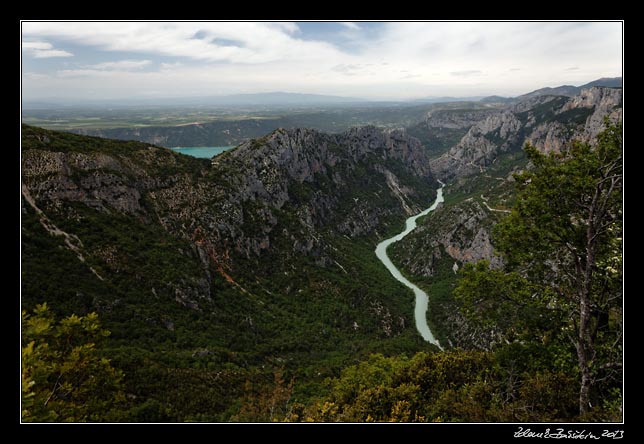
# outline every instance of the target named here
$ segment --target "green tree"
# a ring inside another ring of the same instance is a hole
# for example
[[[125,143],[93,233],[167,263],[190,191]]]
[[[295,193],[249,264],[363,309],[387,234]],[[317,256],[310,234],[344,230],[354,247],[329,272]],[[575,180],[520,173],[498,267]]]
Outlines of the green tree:
[[[101,356],[96,346],[97,342],[109,335],[109,331],[102,329],[95,312],[81,317],[74,315],[68,316],[57,323],[48,306],[45,303],[37,306],[31,315],[26,311],[22,311],[22,420],[26,422],[68,422],[107,421],[115,419],[120,404],[124,399],[121,389],[122,372],[112,367],[107,359]]]
[[[591,403],[597,405],[601,396],[592,394],[599,384],[617,386],[622,357],[622,325],[621,321],[622,291],[622,125],[606,122],[607,128],[598,135],[596,146],[577,142],[561,153],[542,154],[529,144],[524,148],[534,168],[515,176],[518,189],[517,201],[510,215],[497,225],[495,232],[496,245],[505,258],[507,266],[506,273],[488,270],[486,264],[467,267],[455,294],[474,313],[479,305],[498,308],[505,304],[512,307],[510,319],[533,336],[538,330],[541,340],[547,339],[546,328],[552,334],[564,334],[572,342],[580,379],[579,398],[579,413],[582,417],[591,411]],[[500,317],[503,310],[496,313]]]

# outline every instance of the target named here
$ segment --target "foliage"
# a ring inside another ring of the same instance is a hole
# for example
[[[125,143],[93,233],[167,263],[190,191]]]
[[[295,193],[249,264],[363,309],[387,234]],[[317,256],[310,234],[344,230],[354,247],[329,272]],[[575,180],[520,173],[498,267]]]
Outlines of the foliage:
[[[516,272],[506,272],[490,269],[488,261],[483,260],[474,264],[466,263],[460,271],[461,279],[454,291],[454,297],[461,305],[464,313],[470,321],[480,325],[485,328],[494,328],[501,331],[505,339],[509,341],[522,340],[544,340],[552,329],[557,329],[560,321],[557,317],[558,312],[547,309],[548,302],[552,299],[553,295],[550,289],[535,284]]]
[[[525,366],[526,361],[521,359],[521,350],[504,350],[497,353],[474,351],[454,351],[439,353],[418,353],[411,358],[402,355],[391,357],[375,354],[356,365],[346,368],[338,378],[329,379],[330,393],[305,410],[297,420],[319,422],[446,422],[563,421],[570,420],[575,414],[575,393],[570,376],[564,372],[545,369],[535,366]],[[508,360],[521,360],[523,367],[508,365]]]
[[[250,257],[230,249],[235,269],[227,270],[234,283],[227,280],[214,265],[205,263],[197,248],[184,235],[195,227],[169,227],[174,221],[169,209],[159,206],[146,187],[163,187],[177,179],[190,183],[222,179],[215,185],[225,189],[235,181],[218,178],[221,172],[229,179],[241,174],[234,164],[227,163],[228,172],[195,159],[136,142],[120,142],[23,127],[23,156],[44,156],[42,151],[93,156],[109,155],[124,166],[122,171],[112,172],[141,193],[142,213],[127,214],[106,204],[104,210],[62,198],[59,206],[33,192],[34,199],[54,227],[77,238],[83,261],[67,245],[63,236],[53,235],[44,228],[40,214],[23,199],[22,222],[22,307],[30,311],[47,299],[57,317],[98,312],[102,323],[112,332],[100,351],[128,376],[122,382],[127,398],[118,421],[156,422],[187,421],[272,420],[265,412],[266,403],[252,406],[253,402],[270,399],[280,385],[273,377],[277,368],[288,385],[293,379],[292,398],[287,410],[276,411],[273,420],[297,414],[298,408],[324,392],[323,379],[336,375],[347,365],[375,351],[412,353],[427,348],[413,327],[413,295],[392,278],[373,253],[379,234],[349,238],[337,235],[336,224],[344,213],[356,210],[352,197],[341,188],[331,189],[330,175],[320,172],[315,179],[324,190],[342,197],[338,211],[329,213],[330,221],[315,234],[337,262],[321,261],[318,251],[294,255],[292,234],[299,237],[303,234],[299,211],[322,192],[293,180],[288,191],[298,198],[273,211],[276,221],[270,240],[272,249]],[[374,199],[373,186],[379,180],[369,165],[352,172],[349,165],[339,166],[350,181],[343,186],[353,189],[361,199]],[[249,200],[240,204],[246,234],[266,236],[252,221],[261,216],[262,202]],[[391,209],[389,216],[378,221],[384,229],[397,229],[399,204],[395,198],[376,197],[383,208]],[[407,172],[400,184],[418,187],[418,199],[433,200],[435,184],[429,179],[417,184]],[[69,161],[71,174],[63,177],[77,184],[97,171],[73,171],[77,163]],[[42,177],[23,177],[30,186]],[[403,169],[402,163],[391,161],[393,170]],[[214,217],[212,228],[220,222]]]
[[[109,331],[102,329],[95,313],[82,316],[71,315],[57,322],[46,304],[39,304],[31,314],[26,311],[22,312],[22,420],[28,422],[67,422],[108,421],[118,417],[115,410],[122,406],[124,399],[121,382],[124,373],[112,367],[108,359],[102,356],[96,345],[109,335]]]
[[[526,111],[522,112],[516,113],[518,119],[525,123],[530,118],[534,119],[534,124],[538,125],[545,122],[550,121],[556,118],[556,112],[561,109],[563,105],[567,102],[568,98],[563,96],[553,96],[545,98],[543,103],[537,105]]]
[[[407,133],[419,139],[423,145],[427,153],[433,156],[438,156],[449,150],[452,146],[456,145],[469,129],[467,126],[462,128],[432,127],[428,127],[426,122],[422,122],[409,128]]]
[[[449,255],[441,243],[447,235],[457,247],[470,244],[473,239],[472,225],[477,229],[483,228],[489,231],[503,217],[501,212],[485,211],[484,202],[494,208],[509,208],[514,198],[512,183],[504,179],[514,170],[527,162],[524,153],[519,151],[500,154],[496,162],[490,165],[485,174],[462,179],[444,188],[445,203],[437,208],[431,215],[418,220],[418,228],[399,242],[394,243],[389,249],[389,254],[408,279],[418,285],[430,295],[428,303],[428,322],[432,331],[442,344],[454,343],[466,348],[474,347],[471,338],[476,338],[476,342],[480,342],[481,331],[468,330],[461,320],[461,304],[454,300],[453,292],[458,276],[453,270],[453,266],[456,261]],[[470,221],[463,224],[463,213],[484,215],[482,219],[477,216],[475,225]],[[412,264],[415,270],[424,270],[418,273],[411,272]]]
[[[528,144],[525,152],[535,168],[515,176],[519,190],[516,203],[510,215],[497,225],[495,235],[498,248],[505,256],[507,267],[505,272],[489,270],[486,264],[471,265],[464,269],[462,279],[455,293],[467,306],[470,313],[490,314],[504,326],[507,340],[522,340],[539,341],[545,346],[553,345],[561,349],[561,358],[575,356],[579,378],[579,414],[583,417],[591,413],[591,405],[599,406],[605,398],[620,388],[621,349],[622,253],[622,126],[607,122],[607,129],[598,136],[596,147],[578,142],[562,153],[543,154]],[[574,346],[572,350],[563,346],[567,344]]]

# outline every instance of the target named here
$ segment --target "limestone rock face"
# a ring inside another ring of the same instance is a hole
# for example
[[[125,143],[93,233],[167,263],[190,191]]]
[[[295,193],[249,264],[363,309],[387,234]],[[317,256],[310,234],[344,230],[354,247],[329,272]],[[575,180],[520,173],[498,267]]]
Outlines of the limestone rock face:
[[[455,264],[458,270],[459,264],[474,262],[484,259],[489,261],[494,268],[502,265],[501,259],[494,254],[494,250],[491,240],[491,229],[496,216],[475,200],[470,200],[458,205],[439,208],[433,212],[426,222],[421,223],[416,230],[398,243],[394,244],[392,248],[394,256],[404,269],[418,275],[429,277],[435,274],[435,262],[445,253],[455,260]]]
[[[492,109],[479,109],[464,111],[459,109],[453,110],[441,110],[443,109],[429,111],[426,116],[425,123],[428,128],[444,128],[453,129],[468,128],[481,121],[490,115],[496,113],[496,110]]]
[[[407,214],[412,214],[429,205],[435,196],[436,183],[429,168],[429,160],[419,141],[400,130],[385,130],[362,126],[334,136],[307,129],[277,130],[261,138],[248,141],[210,161],[183,157],[167,149],[150,146],[117,152],[69,152],[53,150],[44,139],[33,147],[22,151],[23,182],[39,206],[45,209],[70,211],[70,204],[79,203],[104,212],[120,212],[146,220],[158,221],[171,233],[194,242],[203,261],[232,267],[234,253],[246,258],[260,256],[274,248],[278,238],[292,245],[291,253],[311,255],[322,265],[332,263],[328,247],[321,240],[320,232],[330,227],[339,234],[351,237],[370,234]]]
[[[119,161],[112,157],[102,154],[88,154],[53,152],[29,150],[23,153],[22,166],[23,178],[29,185],[33,185],[32,193],[36,198],[45,200],[48,204],[59,205],[62,201],[79,202],[96,209],[107,211],[106,206],[128,214],[136,214],[142,212],[140,201],[141,196],[138,184],[123,175],[125,168]]]
[[[620,120],[622,115],[622,90],[618,88],[590,87],[571,97],[546,95],[526,98],[506,109],[494,112],[485,119],[474,124],[463,138],[446,153],[431,161],[432,172],[443,181],[483,172],[502,153],[521,149],[525,143],[530,142],[543,152],[560,151],[574,139],[590,142],[603,128],[603,120],[606,116],[613,121]]]

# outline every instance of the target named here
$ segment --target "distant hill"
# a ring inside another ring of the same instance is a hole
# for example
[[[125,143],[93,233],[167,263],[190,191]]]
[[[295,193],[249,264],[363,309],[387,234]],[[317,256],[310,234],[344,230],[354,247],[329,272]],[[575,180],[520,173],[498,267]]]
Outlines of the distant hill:
[[[587,88],[596,86],[609,87],[622,87],[623,81],[622,77],[617,77],[613,78],[601,78],[597,80],[593,81],[581,86],[580,88]]]
[[[576,95],[582,88],[570,85],[563,85],[558,87],[548,87],[542,88],[520,96],[518,97],[521,99],[529,98],[547,95],[564,96],[571,97]]]
[[[485,103],[509,103],[515,101],[515,99],[510,97],[504,97],[496,95],[492,95],[492,96],[485,97],[480,100],[480,102]]]
[[[536,90],[518,97],[518,99],[522,99],[547,95],[552,95],[572,97],[578,94],[582,89],[599,86],[602,87],[622,87],[622,77],[617,77],[615,78],[601,78],[580,86],[564,85],[556,87],[547,87]]]

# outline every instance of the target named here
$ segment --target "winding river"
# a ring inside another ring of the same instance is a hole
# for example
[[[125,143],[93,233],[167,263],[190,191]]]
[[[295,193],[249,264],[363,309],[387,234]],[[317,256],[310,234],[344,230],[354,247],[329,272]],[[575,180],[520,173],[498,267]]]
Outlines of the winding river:
[[[416,228],[416,220],[436,209],[439,203],[444,202],[443,193],[443,183],[439,181],[441,187],[437,189],[437,197],[433,204],[428,208],[415,216],[409,217],[406,221],[406,227],[404,231],[394,236],[379,243],[375,251],[377,256],[394,277],[396,279],[414,291],[415,297],[415,320],[417,329],[423,338],[427,341],[437,346],[442,350],[441,346],[431,331],[427,323],[428,295],[414,284],[404,277],[388,257],[386,251],[389,245],[402,239]]]

